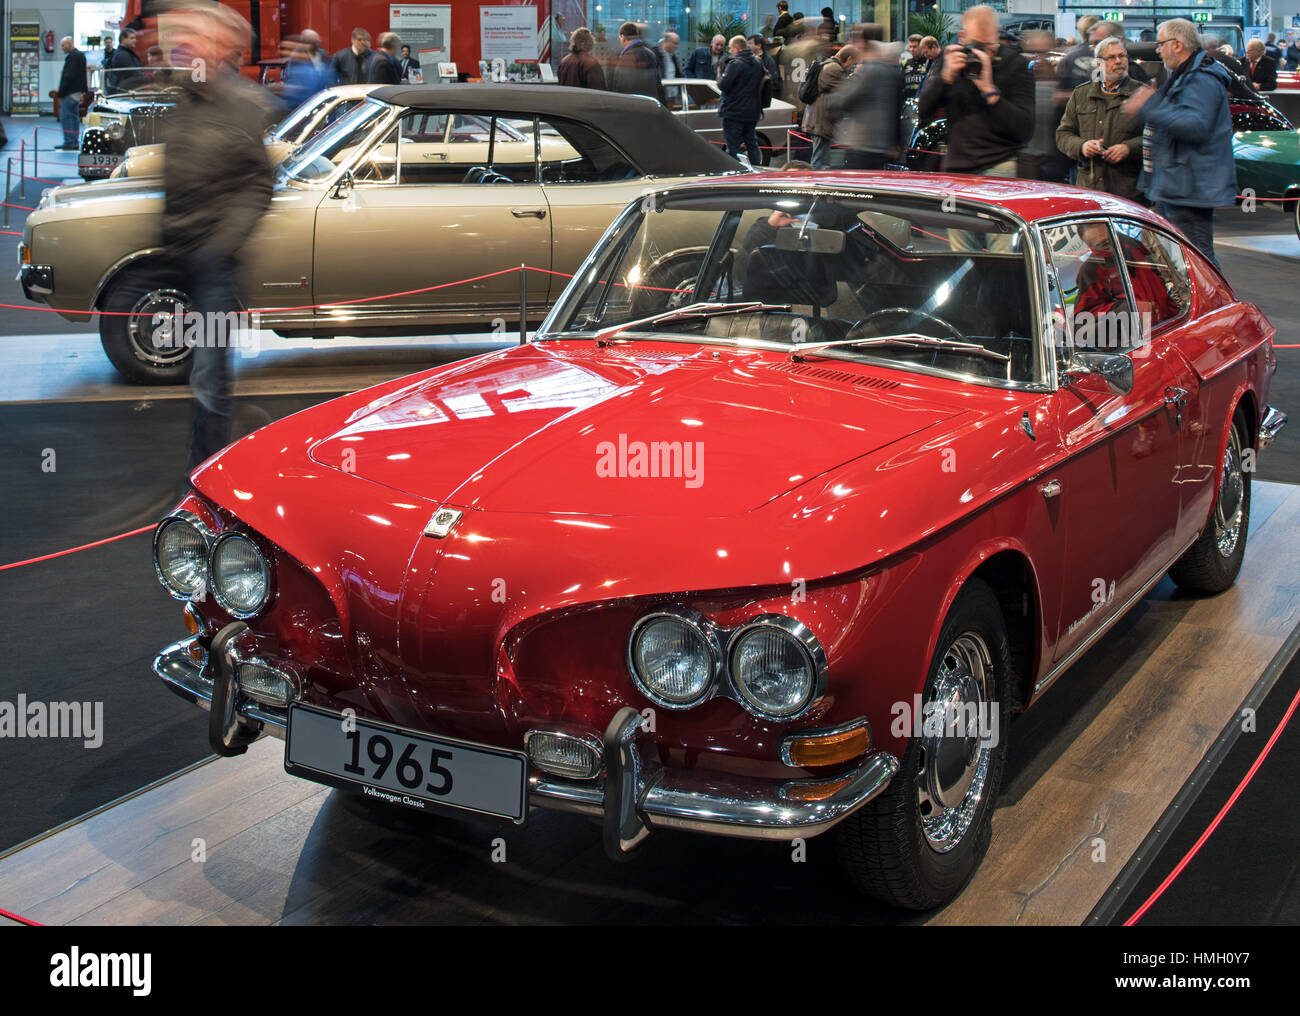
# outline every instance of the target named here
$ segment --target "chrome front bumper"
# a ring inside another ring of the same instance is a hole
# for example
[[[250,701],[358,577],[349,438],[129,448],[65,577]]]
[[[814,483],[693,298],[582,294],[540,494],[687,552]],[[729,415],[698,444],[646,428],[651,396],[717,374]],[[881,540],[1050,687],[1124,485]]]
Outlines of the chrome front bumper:
[[[1267,406],[1259,428],[1258,450],[1262,450],[1270,445],[1276,437],[1278,433],[1288,422],[1287,414],[1271,406]]]
[[[850,773],[825,778],[769,780],[661,766],[653,739],[642,728],[643,716],[630,706],[617,713],[604,734],[605,780],[566,780],[534,772],[529,777],[529,805],[587,815],[602,820],[606,852],[616,859],[624,858],[655,829],[680,829],[735,837],[785,840],[819,835],[885,791],[898,769],[898,760],[883,751],[870,754]],[[211,712],[215,683],[204,663],[189,655],[198,638],[190,638],[167,647],[154,659],[153,670],[173,692]],[[226,722],[284,739],[287,719],[281,711],[240,699],[227,699]]]

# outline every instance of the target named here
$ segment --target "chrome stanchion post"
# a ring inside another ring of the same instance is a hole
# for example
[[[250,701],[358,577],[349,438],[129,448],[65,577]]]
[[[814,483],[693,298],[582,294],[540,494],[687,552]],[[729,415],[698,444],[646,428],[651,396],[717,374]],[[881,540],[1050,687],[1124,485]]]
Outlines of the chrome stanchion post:
[[[526,343],[526,318],[527,314],[526,309],[526,264],[520,264],[520,309],[519,342],[520,347]]]
[[[4,226],[7,228],[10,224],[10,211],[8,199],[11,188],[12,160],[11,156],[7,158],[6,173],[6,187],[3,201],[4,205]]]
[[[20,196],[25,198],[25,153],[26,139],[24,138],[20,144]],[[6,201],[7,203],[8,192],[6,192]]]

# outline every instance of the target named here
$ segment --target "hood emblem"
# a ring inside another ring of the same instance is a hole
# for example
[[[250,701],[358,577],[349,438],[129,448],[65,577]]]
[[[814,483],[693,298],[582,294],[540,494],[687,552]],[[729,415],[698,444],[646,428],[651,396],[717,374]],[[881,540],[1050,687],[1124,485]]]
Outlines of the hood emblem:
[[[463,511],[444,507],[436,510],[423,531],[424,535],[442,539],[447,536],[451,530],[463,516]]]

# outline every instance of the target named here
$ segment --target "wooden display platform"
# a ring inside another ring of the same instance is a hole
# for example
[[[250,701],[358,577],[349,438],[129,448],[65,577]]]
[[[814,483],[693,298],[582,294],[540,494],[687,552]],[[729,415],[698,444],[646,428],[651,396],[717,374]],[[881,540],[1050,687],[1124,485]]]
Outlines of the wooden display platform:
[[[807,841],[805,861],[789,846],[660,832],[649,839],[636,861],[619,865],[604,858],[599,828],[581,817],[537,811],[523,827],[471,818],[428,817],[367,803],[284,774],[281,742],[264,739],[240,759],[210,760],[0,857],[0,908],[49,924],[486,923],[894,923],[918,918],[857,899],[841,883],[829,836]],[[1236,587],[1215,599],[1183,599],[1166,579],[1010,729],[1009,767],[989,853],[973,881],[951,906],[926,918],[940,924],[1081,924],[1192,773],[1300,620],[1300,486],[1256,482],[1247,561]],[[141,694],[166,694],[152,683]]]

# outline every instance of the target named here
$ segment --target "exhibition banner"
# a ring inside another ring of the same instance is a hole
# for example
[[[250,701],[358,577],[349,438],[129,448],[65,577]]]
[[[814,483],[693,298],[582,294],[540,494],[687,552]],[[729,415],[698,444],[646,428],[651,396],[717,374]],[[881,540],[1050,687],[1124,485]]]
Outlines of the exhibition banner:
[[[480,12],[481,59],[488,62],[498,59],[504,60],[508,64],[530,60],[536,63],[538,55],[537,35],[538,31],[538,8],[534,6],[482,6]]]
[[[34,116],[39,114],[40,23],[12,22],[10,27],[11,113],[15,116]]]
[[[398,35],[401,43],[410,46],[412,54],[424,66],[449,59],[451,5],[390,5],[389,29]]]

